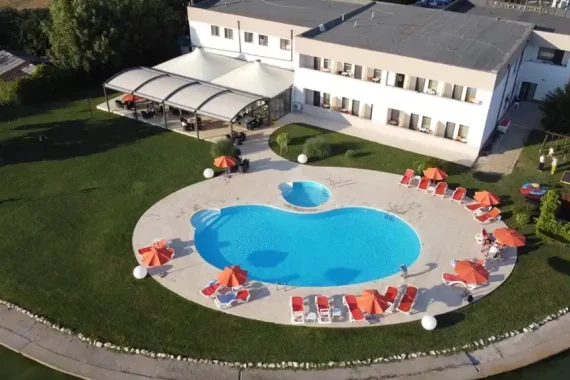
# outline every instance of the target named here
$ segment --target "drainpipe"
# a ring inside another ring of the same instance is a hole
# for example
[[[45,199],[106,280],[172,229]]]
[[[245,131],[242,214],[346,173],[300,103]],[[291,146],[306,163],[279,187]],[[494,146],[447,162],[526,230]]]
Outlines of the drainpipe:
[[[515,78],[513,87],[511,91],[511,95],[510,98],[513,99],[515,91],[517,86],[518,76],[520,72],[523,61],[523,58],[527,47],[529,42],[529,40],[528,39],[525,43],[525,47],[524,47],[518,62],[518,67]]]
[[[237,22],[238,38],[239,50],[240,56],[242,53],[241,34],[241,27],[239,19]]]

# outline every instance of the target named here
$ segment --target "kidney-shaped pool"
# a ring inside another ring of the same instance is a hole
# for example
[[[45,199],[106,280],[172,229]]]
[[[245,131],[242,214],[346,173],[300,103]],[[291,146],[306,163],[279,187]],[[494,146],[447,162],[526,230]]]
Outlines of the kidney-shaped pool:
[[[244,205],[224,208],[220,210],[202,210],[192,215],[191,222],[195,229],[195,245],[201,256],[210,264],[220,269],[230,265],[239,265],[249,272],[249,279],[272,283],[286,283],[293,286],[335,286],[362,283],[385,277],[398,272],[400,265],[410,266],[419,256],[421,245],[418,235],[410,225],[395,215],[376,209],[356,207],[347,207],[319,213],[298,213],[261,205]]]

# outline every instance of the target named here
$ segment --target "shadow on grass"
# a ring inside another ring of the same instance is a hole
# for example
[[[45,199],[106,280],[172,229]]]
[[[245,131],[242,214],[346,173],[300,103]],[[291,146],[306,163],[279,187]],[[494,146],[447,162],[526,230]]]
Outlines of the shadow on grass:
[[[8,198],[6,199],[0,200],[0,206],[4,204],[10,203],[12,202],[16,202],[22,200],[22,198]]]
[[[87,156],[107,151],[114,148],[130,144],[138,140],[167,132],[162,129],[140,123],[133,122],[129,128],[124,127],[131,120],[121,119],[109,119],[105,120],[72,120],[52,123],[27,125],[20,126],[16,129],[32,129],[37,130],[0,142],[0,164],[5,165],[54,160],[63,160],[76,157]]]
[[[555,257],[550,257],[548,260],[548,265],[556,271],[565,275],[570,276],[570,261],[566,260],[557,256],[553,256]]]
[[[502,177],[502,173],[474,171],[473,176],[476,180],[483,182],[490,183],[494,183],[499,182]]]
[[[461,322],[465,319],[465,315],[463,313],[457,312],[451,312],[440,315],[438,315],[436,319],[437,319],[437,328],[440,329],[451,327]]]

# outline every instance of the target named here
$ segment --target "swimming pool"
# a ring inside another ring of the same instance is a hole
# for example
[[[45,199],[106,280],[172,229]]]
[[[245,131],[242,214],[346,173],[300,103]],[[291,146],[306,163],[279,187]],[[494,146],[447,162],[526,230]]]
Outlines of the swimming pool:
[[[311,208],[320,206],[329,200],[331,196],[330,190],[325,186],[317,182],[309,181],[297,181],[299,182],[285,183],[281,184],[280,187],[283,198],[292,205],[299,207]]]
[[[219,210],[202,210],[192,215],[191,222],[196,229],[194,240],[198,251],[205,261],[220,269],[236,264],[249,271],[249,279],[272,283],[286,283],[293,286],[334,286],[361,283],[385,277],[398,272],[400,265],[410,266],[419,256],[421,245],[420,239],[414,229],[399,217],[377,209],[354,207],[342,208],[320,213],[298,213],[261,205],[230,206]]]

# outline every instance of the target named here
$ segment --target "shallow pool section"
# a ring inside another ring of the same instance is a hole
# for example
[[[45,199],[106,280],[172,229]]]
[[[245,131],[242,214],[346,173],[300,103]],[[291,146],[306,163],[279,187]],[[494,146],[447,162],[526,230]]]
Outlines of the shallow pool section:
[[[284,183],[279,186],[285,201],[294,206],[306,208],[312,208],[320,206],[329,200],[331,196],[330,190],[325,186],[317,182],[309,181],[297,181],[299,182]]]
[[[335,286],[362,283],[385,277],[398,272],[400,265],[410,266],[420,255],[421,241],[414,229],[400,218],[384,211],[368,208],[351,207],[318,213],[298,213],[261,205],[244,205],[224,208],[220,210],[203,210],[193,214],[191,222],[196,229],[194,240],[199,254],[210,264],[220,269],[236,264],[249,271],[249,276],[251,280],[305,287],[314,286]]]

